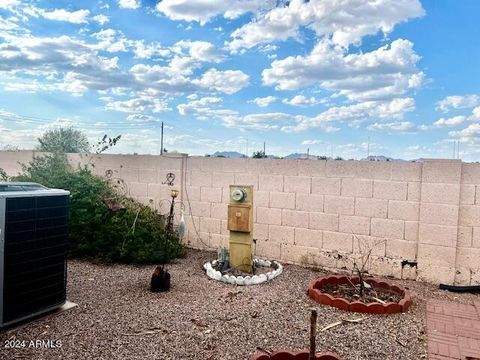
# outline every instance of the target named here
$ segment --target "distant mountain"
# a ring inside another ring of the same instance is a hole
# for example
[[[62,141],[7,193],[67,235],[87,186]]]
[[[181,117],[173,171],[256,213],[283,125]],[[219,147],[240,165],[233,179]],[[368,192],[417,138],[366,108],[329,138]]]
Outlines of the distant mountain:
[[[286,159],[307,159],[316,160],[318,156],[314,155],[307,155],[307,153],[293,153],[283,157]]]
[[[241,158],[245,157],[245,155],[235,151],[218,151],[211,155],[211,157],[217,157],[234,158]]]
[[[365,158],[361,160],[370,161],[383,161],[400,162],[404,162],[407,160],[400,159],[396,159],[389,157],[381,155],[371,155],[366,158]]]

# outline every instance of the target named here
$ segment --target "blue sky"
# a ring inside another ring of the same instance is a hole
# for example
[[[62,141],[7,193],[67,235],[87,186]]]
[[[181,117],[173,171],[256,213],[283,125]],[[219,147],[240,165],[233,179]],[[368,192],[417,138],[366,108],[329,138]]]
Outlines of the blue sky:
[[[74,126],[84,131],[93,143],[105,134],[123,137],[113,152],[158,154],[160,147],[160,121],[165,122],[165,145],[167,149],[198,155],[224,150],[251,154],[266,142],[267,152],[281,156],[309,149],[311,154],[361,159],[369,153],[413,160],[420,157],[453,158],[454,143],[459,143],[459,156],[466,161],[480,161],[480,95],[479,2],[475,0],[370,0],[292,0],[190,0],[34,1],[0,0],[0,148],[11,145],[24,149],[33,148],[43,131],[60,126]]]

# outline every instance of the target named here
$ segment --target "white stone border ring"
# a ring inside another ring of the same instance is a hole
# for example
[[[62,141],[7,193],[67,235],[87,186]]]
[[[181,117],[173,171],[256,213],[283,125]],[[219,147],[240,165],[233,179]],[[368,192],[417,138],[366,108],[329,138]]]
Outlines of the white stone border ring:
[[[242,276],[224,275],[219,271],[212,268],[218,264],[218,260],[214,260],[210,262],[204,263],[204,268],[208,277],[215,280],[234,285],[238,285],[243,286],[260,284],[271,280],[280,275],[283,271],[283,266],[279,262],[272,260],[272,261],[256,258],[253,259],[254,263],[256,266],[273,268],[273,270],[269,272],[257,275],[249,276]]]

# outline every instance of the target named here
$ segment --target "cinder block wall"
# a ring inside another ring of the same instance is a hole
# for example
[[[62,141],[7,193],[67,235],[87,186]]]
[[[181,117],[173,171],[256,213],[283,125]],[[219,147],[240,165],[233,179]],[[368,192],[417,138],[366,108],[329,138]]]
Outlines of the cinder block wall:
[[[366,267],[374,274],[423,280],[436,283],[480,284],[480,164],[464,163],[458,160],[426,160],[420,163],[407,163],[347,161],[241,159],[190,157],[178,153],[166,156],[136,155],[86,155],[70,154],[71,163],[90,164],[97,174],[125,181],[127,194],[153,207],[163,214],[168,212],[170,187],[164,183],[168,172],[176,175],[174,188],[180,190],[179,204],[183,204],[187,229],[185,240],[190,247],[215,249],[222,245],[228,247],[227,206],[229,199],[229,184],[254,185],[254,235],[257,255],[286,262],[348,270],[372,247],[372,254]],[[0,167],[12,174],[19,171],[18,160],[25,162],[32,156],[33,152],[2,152],[0,156]],[[417,267],[402,266],[402,261],[417,262]]]

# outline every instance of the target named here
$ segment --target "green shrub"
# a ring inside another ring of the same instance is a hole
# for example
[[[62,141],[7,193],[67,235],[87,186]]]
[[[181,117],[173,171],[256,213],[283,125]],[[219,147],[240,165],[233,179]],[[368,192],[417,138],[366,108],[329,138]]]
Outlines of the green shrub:
[[[12,179],[14,181],[26,181],[37,182],[48,187],[70,190],[70,247],[69,252],[72,257],[87,258],[108,262],[145,263],[162,263],[183,255],[184,250],[176,235],[168,232],[164,228],[164,218],[149,207],[119,193],[116,188],[118,184],[108,180],[94,175],[87,166],[74,168],[69,164],[65,154],[55,153],[34,158],[30,163],[22,166],[22,174]]]

